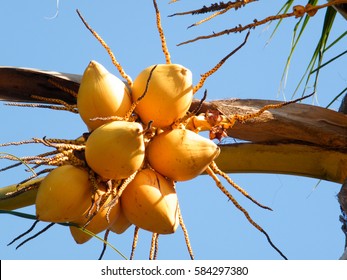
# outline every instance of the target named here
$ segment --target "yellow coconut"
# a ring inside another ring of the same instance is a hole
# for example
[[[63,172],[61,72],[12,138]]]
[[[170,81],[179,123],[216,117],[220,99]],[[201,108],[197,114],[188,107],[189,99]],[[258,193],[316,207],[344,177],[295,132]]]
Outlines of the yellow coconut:
[[[146,125],[149,121],[153,121],[153,126],[163,128],[170,126],[174,122],[185,115],[191,104],[193,96],[192,78],[192,74],[190,70],[181,65],[175,64],[158,64],[154,70],[150,79],[145,97],[140,101],[135,110]],[[134,102],[144,93],[151,71],[154,66],[150,66],[141,72],[134,81],[132,89],[132,96]]]
[[[123,212],[121,203],[119,203],[120,205],[120,209],[118,218],[116,220],[110,228],[111,231],[118,234],[121,234],[127,230],[132,224],[126,217]]]
[[[79,114],[90,130],[94,129],[105,123],[110,122],[110,120],[91,120],[100,117],[110,117],[115,116],[124,117],[130,108],[132,102],[130,92],[125,83],[115,76],[106,70],[104,66],[95,61],[91,61],[85,71],[82,78],[77,98],[77,105]]]
[[[189,130],[183,129],[175,129],[166,131],[154,137],[148,145],[146,153],[149,164],[157,171],[163,175],[176,181],[184,181],[189,180],[201,174],[207,167],[220,153],[220,148],[212,141]]]
[[[139,227],[146,230],[160,234],[169,234],[175,232],[179,223],[178,212],[178,201],[176,192],[174,187],[174,183],[172,180],[168,180],[156,172],[150,169],[144,169],[139,172],[131,183],[126,188],[121,196],[121,201],[122,209],[126,217],[130,222]]]
[[[118,202],[110,209],[108,205],[111,201],[113,197],[109,196],[106,201],[100,209],[99,211],[92,219],[86,227],[87,230],[95,234],[97,234],[111,227],[118,218],[120,213],[120,205]],[[72,236],[77,244],[82,244],[90,240],[93,236],[89,234],[84,232],[80,229],[74,226],[70,226],[70,232]],[[80,226],[80,227],[84,227],[88,220],[86,217],[87,216],[87,212],[82,215],[82,216],[75,220],[71,222]],[[105,194],[105,189],[99,189],[99,194]],[[96,207],[91,211],[95,211]],[[109,211],[109,215],[107,216],[108,211]],[[98,196],[95,197],[98,199]]]
[[[97,173],[105,179],[123,179],[128,177],[142,166],[144,158],[144,149],[145,149],[142,131],[143,131],[141,124],[135,122],[117,121],[113,121],[102,126],[94,130],[88,138],[86,143],[85,154],[86,160],[89,166]]]
[[[42,180],[36,198],[36,215],[38,220],[50,222],[69,222],[81,216],[91,205],[92,188],[89,182],[88,172],[86,170],[70,165],[64,165],[53,170]]]

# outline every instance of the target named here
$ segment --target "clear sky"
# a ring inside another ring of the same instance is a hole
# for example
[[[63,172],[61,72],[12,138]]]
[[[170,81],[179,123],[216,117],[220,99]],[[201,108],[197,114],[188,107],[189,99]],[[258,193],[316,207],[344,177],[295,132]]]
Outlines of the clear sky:
[[[65,1],[60,1],[58,16],[49,20],[56,12],[56,1],[22,1],[0,1],[0,28],[1,32],[0,65],[42,69],[78,74],[82,74],[90,60],[97,60],[112,72],[119,76],[106,52],[84,27],[75,11],[77,7],[109,45],[128,74],[134,78],[143,69],[150,65],[165,62],[155,24],[155,17],[152,1]],[[274,242],[289,259],[338,259],[342,253],[344,240],[339,219],[340,211],[336,196],[341,186],[337,184],[294,176],[254,174],[230,174],[231,178],[248,191],[253,197],[272,208],[273,212],[260,209],[236,193],[235,196],[251,215],[268,233]],[[275,25],[263,26],[252,31],[248,43],[215,74],[209,78],[204,87],[208,89],[208,100],[230,98],[290,99],[299,79],[305,70],[320,34],[324,15],[322,10],[310,22],[293,58],[285,89],[279,92],[279,85],[290,46],[295,19],[285,20],[270,43],[266,45]],[[178,183],[177,190],[184,219],[189,232],[196,259],[282,259],[266,241],[265,236],[252,227],[243,216],[220,192],[209,177],[202,176],[189,182]],[[254,18],[261,19],[269,15],[275,15],[284,1],[260,1],[236,12],[232,11],[201,26],[187,30],[187,26],[202,18],[189,16],[168,18],[167,15],[201,6],[211,2],[186,0],[173,4],[160,0],[158,4],[162,14],[163,25],[173,62],[182,64],[192,70],[195,82],[220,59],[242,42],[245,34],[235,34],[178,47],[178,43],[197,36],[252,22]],[[95,239],[83,245],[76,245],[66,227],[56,225],[45,233],[16,250],[15,245],[6,246],[11,240],[28,229],[33,221],[2,214],[0,218],[0,259],[98,259],[103,243]],[[0,104],[0,117],[2,121],[0,143],[46,136],[52,138],[74,138],[86,131],[86,127],[77,115],[49,110],[7,107]],[[319,82],[317,99],[306,101],[324,106],[346,86],[346,56],[322,70]],[[159,237],[159,259],[189,259],[181,229],[177,233]],[[131,227],[125,234],[109,236],[109,242],[126,255],[130,254],[133,231]],[[147,259],[149,254],[150,234],[141,230],[135,259]],[[26,176],[22,167],[0,174],[1,186],[13,184]],[[0,150],[20,155],[30,155],[40,152],[40,147],[14,147]],[[331,41],[346,30],[346,21],[338,14],[331,35]],[[326,60],[345,50],[346,38],[327,53]],[[104,259],[120,259],[116,252],[108,247]],[[20,211],[34,214],[34,207],[29,207]],[[44,227],[45,223],[39,223],[36,230]],[[338,108],[341,98],[332,108]],[[295,1],[302,4],[306,1]]]

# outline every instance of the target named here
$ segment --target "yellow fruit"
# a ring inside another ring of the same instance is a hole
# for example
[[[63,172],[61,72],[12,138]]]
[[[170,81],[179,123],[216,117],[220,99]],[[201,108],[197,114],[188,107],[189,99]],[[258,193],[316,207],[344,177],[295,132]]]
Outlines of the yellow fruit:
[[[174,122],[185,115],[191,104],[193,96],[192,83],[192,74],[190,70],[178,64],[159,64],[154,70],[151,77],[146,95],[137,106],[135,110],[146,125],[149,121],[153,121],[153,126],[163,128],[170,126]],[[134,102],[144,93],[149,76],[153,66],[150,66],[141,72],[135,80],[132,89],[132,96]]]
[[[111,231],[117,233],[117,234],[121,234],[127,230],[132,224],[126,217],[124,214],[123,209],[122,211],[122,206],[120,206],[120,212],[118,217],[114,223],[110,228]]]
[[[97,173],[105,179],[123,179],[128,177],[142,166],[144,158],[144,141],[142,133],[143,129],[139,123],[122,121],[113,121],[94,130],[88,138],[86,143],[85,154],[86,160],[89,166]]]
[[[79,114],[90,130],[93,130],[103,124],[111,121],[109,120],[98,120],[92,121],[91,119],[99,117],[110,117],[115,116],[124,117],[130,108],[131,104],[131,97],[130,92],[125,83],[105,69],[102,65],[95,61],[91,61],[85,71],[82,78],[77,98],[77,105]]]
[[[137,174],[134,179],[126,188],[121,196],[121,203],[124,214],[129,221],[135,225],[143,229],[160,234],[169,234],[175,232],[179,223],[178,212],[178,201],[173,181],[172,180],[168,180],[156,172],[150,169],[144,169]]]
[[[107,218],[107,214],[109,210],[109,207],[102,207],[100,208],[99,212],[95,215],[85,229],[92,232],[92,233],[97,234],[111,227],[118,218],[120,213],[120,204],[116,203],[111,209],[109,215],[109,221]],[[94,236],[88,235],[90,234],[84,232],[77,227],[73,226],[70,226],[70,232],[74,239],[77,244],[83,244],[89,240]],[[82,227],[87,223],[88,219],[86,218],[87,212],[81,216],[77,219],[71,222],[76,224]],[[110,203],[113,197],[109,196],[104,204],[106,206]],[[98,189],[100,194],[104,194],[106,191]],[[95,197],[98,199],[98,196]],[[95,206],[94,209],[95,212]]]
[[[189,180],[201,174],[207,167],[220,153],[220,149],[214,142],[195,133],[189,130],[181,129],[174,129],[169,131],[166,131],[154,137],[148,145],[146,153],[149,164],[158,172],[163,175],[176,181],[182,181]]]
[[[38,220],[50,222],[69,222],[81,216],[91,205],[92,188],[89,182],[88,172],[82,169],[70,165],[66,165],[57,168],[50,172],[42,181],[39,188],[36,199],[36,215]]]

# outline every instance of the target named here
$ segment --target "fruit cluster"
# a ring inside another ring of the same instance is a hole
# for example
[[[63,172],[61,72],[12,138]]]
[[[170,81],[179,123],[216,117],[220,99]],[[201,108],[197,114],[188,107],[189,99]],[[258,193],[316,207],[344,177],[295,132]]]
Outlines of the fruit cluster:
[[[48,108],[78,112],[89,130],[76,140],[37,138],[27,141],[7,143],[6,145],[18,145],[32,143],[41,143],[56,150],[36,156],[20,158],[21,163],[32,165],[34,169],[44,165],[57,167],[36,173],[33,177],[49,172],[40,182],[31,178],[20,183],[21,187],[13,196],[38,187],[35,203],[37,220],[55,223],[68,223],[73,237],[78,244],[86,243],[93,235],[106,230],[106,235],[110,231],[120,234],[135,224],[134,243],[139,228],[153,232],[151,253],[156,246],[158,234],[174,234],[179,224],[182,228],[189,253],[192,259],[193,254],[181,213],[175,187],[176,182],[190,180],[205,172],[215,181],[216,185],[243,214],[254,227],[264,234],[273,248],[285,257],[274,245],[267,234],[250,216],[222,184],[217,175],[221,176],[233,187],[262,208],[270,209],[258,203],[219,169],[214,161],[220,153],[220,149],[213,141],[198,134],[199,130],[209,130],[211,139],[220,139],[226,135],[225,131],[233,126],[236,121],[242,122],[258,116],[268,109],[278,108],[291,102],[263,107],[257,112],[246,115],[225,116],[219,112],[209,111],[204,114],[196,115],[199,108],[189,112],[194,95],[203,85],[206,79],[220,68],[226,60],[244,45],[249,34],[241,45],[225,57],[214,68],[202,75],[197,85],[193,86],[191,71],[183,66],[171,63],[160,21],[160,15],[156,2],[153,1],[156,12],[158,30],[167,64],[157,64],[146,68],[132,81],[117,61],[109,48],[97,33],[89,26],[78,12],[84,24],[107,50],[114,64],[126,83],[112,74],[96,61],[91,61],[85,70],[77,94],[61,87],[76,98],[76,105],[69,105],[61,100],[46,98],[38,100],[55,104]],[[5,156],[6,159],[17,160],[19,158]],[[15,164],[3,170],[19,165]]]
[[[192,74],[187,68],[177,64],[162,64],[151,66],[141,72],[130,87],[95,61],[91,61],[83,74],[77,97],[78,112],[89,129],[83,152],[84,164],[77,165],[65,164],[51,171],[42,182],[39,188],[36,200],[36,215],[39,220],[54,222],[70,222],[86,228],[96,234],[107,229],[120,234],[132,224],[140,228],[159,234],[169,234],[175,232],[179,223],[179,207],[174,182],[190,180],[201,174],[219,154],[219,147],[212,141],[188,129],[184,125],[193,97]],[[92,237],[71,225],[71,232],[76,242],[83,243]]]

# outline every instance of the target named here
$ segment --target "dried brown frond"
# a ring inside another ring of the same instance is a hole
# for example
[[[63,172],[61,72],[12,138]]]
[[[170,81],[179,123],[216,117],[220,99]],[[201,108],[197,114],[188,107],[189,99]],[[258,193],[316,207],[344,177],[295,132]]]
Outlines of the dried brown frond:
[[[77,92],[76,92],[70,88],[65,87],[61,85],[57,80],[56,82],[53,78],[49,78],[51,79],[48,79],[48,82],[52,84],[52,85],[66,93],[70,94],[72,97],[77,98]]]
[[[329,2],[321,5],[314,6],[309,4],[305,6],[297,5],[293,7],[293,11],[288,13],[280,14],[269,16],[261,20],[254,19],[253,22],[243,25],[240,24],[233,28],[228,29],[208,35],[199,36],[193,39],[189,40],[183,42],[178,44],[178,46],[194,42],[201,40],[213,38],[232,33],[238,33],[247,30],[255,29],[257,27],[273,21],[285,19],[285,18],[296,17],[296,18],[301,17],[307,14],[310,16],[314,16],[318,10],[331,6],[343,3],[346,3],[346,0],[333,0]]]
[[[217,3],[213,3],[209,6],[203,6],[202,8],[183,12],[176,13],[168,16],[170,16],[170,17],[174,16],[178,16],[191,14],[192,15],[203,14],[213,12],[225,11],[226,10],[234,9],[236,10],[243,7],[248,4],[259,0],[238,0],[234,2],[230,1],[226,2],[228,3],[221,2]]]
[[[220,11],[216,12],[208,17],[205,18],[187,27],[190,28],[196,26],[197,26],[214,18],[225,13],[231,9],[233,7],[229,6],[231,7],[228,7]]]

